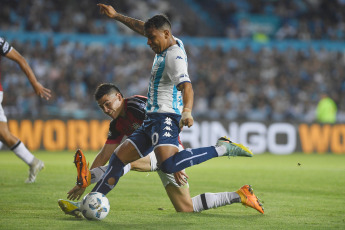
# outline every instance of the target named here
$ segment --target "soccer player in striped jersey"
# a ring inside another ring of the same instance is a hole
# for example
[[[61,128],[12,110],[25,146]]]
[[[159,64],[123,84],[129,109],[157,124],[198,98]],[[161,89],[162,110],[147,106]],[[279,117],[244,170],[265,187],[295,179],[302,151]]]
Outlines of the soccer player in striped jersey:
[[[37,175],[42,168],[44,168],[44,163],[40,160],[35,157],[18,138],[13,135],[9,130],[7,122],[7,118],[2,107],[1,103],[3,99],[3,88],[0,82],[0,141],[3,143],[11,150],[30,167],[29,170],[29,175],[25,182],[27,183],[31,183],[35,182]],[[36,94],[42,98],[49,100],[51,96],[51,91],[40,84],[37,80],[31,68],[24,57],[4,39],[5,38],[0,37],[0,60],[2,56],[3,56],[17,63],[30,82]]]
[[[124,24],[134,31],[148,38],[147,43],[156,54],[151,71],[150,81],[148,89],[148,98],[146,108],[147,116],[142,125],[119,146],[111,157],[109,163],[109,167],[104,177],[97,184],[92,191],[106,194],[115,187],[123,173],[123,169],[125,165],[142,157],[154,150],[160,170],[166,173],[172,173],[180,171],[186,168],[203,162],[215,157],[224,156],[241,156],[252,157],[252,152],[243,145],[232,142],[227,138],[223,137],[219,138],[216,145],[212,146],[195,149],[188,149],[179,151],[178,144],[178,139],[179,133],[184,126],[192,127],[193,123],[193,118],[191,114],[194,94],[187,68],[187,56],[182,41],[172,35],[171,30],[171,24],[168,18],[164,15],[156,15],[144,22],[140,20],[128,17],[117,12],[111,5],[97,4],[100,8],[100,12]]]

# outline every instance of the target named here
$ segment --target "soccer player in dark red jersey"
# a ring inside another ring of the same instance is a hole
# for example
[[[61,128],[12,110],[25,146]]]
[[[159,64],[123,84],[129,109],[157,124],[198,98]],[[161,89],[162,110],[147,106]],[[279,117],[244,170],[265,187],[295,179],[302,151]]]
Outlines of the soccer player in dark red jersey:
[[[78,174],[77,181],[77,185],[68,192],[68,198],[72,200],[79,199],[89,185],[104,179],[104,174],[107,172],[108,166],[104,166],[125,137],[131,135],[142,123],[146,116],[145,108],[147,98],[139,95],[133,96],[125,99],[119,89],[114,84],[102,84],[97,89],[95,93],[95,98],[103,112],[113,119],[110,123],[108,137],[106,143],[96,157],[89,170],[86,161],[85,157],[79,149],[76,153],[75,158]],[[175,173],[175,175],[165,173],[157,168],[157,159],[152,151],[150,154],[125,166],[122,175],[126,174],[129,170],[144,171],[157,171],[169,197],[176,211],[181,212],[199,212],[210,208],[214,208],[234,203],[239,203],[250,200],[257,200],[256,196],[252,193],[250,186],[246,185],[235,192],[209,193],[201,194],[191,198],[185,172],[183,171]],[[62,210],[67,214],[80,217],[79,203],[66,200],[59,200],[58,203]],[[181,142],[179,147],[183,149]],[[254,203],[259,205],[259,202]],[[250,199],[244,198],[249,197]]]

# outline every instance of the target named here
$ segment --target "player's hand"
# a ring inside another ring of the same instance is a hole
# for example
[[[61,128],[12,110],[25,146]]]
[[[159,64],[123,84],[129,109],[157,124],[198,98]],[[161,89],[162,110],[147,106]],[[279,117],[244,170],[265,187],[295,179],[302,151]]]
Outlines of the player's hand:
[[[71,200],[75,200],[75,199],[79,200],[85,191],[86,188],[83,188],[78,185],[74,186],[67,194],[68,194],[67,199]]]
[[[37,82],[33,87],[35,91],[36,94],[42,98],[46,98],[44,99],[49,100],[51,97],[51,90],[44,87],[38,82]]]
[[[182,111],[182,116],[180,120],[179,125],[180,129],[182,129],[184,125],[185,126],[191,127],[193,125],[194,121],[194,120],[191,114],[191,111],[184,111],[183,113]]]
[[[99,3],[99,4],[96,5],[100,7],[100,12],[101,14],[105,14],[109,17],[111,18],[115,18],[117,14],[116,10],[110,5],[107,5]]]
[[[186,184],[187,184],[187,179],[189,178],[187,174],[186,174],[184,170],[174,173],[175,181],[176,181],[178,185],[182,186]]]

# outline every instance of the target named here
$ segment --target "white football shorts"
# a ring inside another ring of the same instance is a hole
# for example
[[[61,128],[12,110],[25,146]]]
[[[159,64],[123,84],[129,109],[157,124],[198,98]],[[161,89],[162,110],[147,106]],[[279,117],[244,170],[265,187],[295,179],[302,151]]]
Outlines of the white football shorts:
[[[4,110],[2,106],[3,96],[3,91],[0,91],[0,122],[7,122],[7,116],[6,118]]]
[[[154,152],[149,153],[150,159],[152,166],[151,164],[151,169],[157,170],[157,172],[161,180],[164,187],[165,187],[169,184],[171,184],[176,187],[181,187],[181,188],[185,187],[189,188],[189,184],[188,183],[182,186],[178,185],[175,179],[174,174],[169,174],[165,173],[160,170],[158,170],[157,165],[157,160],[155,155]],[[179,146],[179,149],[180,151],[184,149],[183,148],[180,144]]]

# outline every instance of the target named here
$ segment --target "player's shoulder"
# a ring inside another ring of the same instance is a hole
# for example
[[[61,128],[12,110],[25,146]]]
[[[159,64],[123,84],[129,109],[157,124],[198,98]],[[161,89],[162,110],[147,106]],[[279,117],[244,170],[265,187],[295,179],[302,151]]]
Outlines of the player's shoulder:
[[[173,45],[175,46],[172,46],[168,49],[167,56],[178,55],[176,54],[181,55],[185,56],[185,54],[183,50],[177,45]]]
[[[167,51],[167,57],[175,59],[182,59],[182,60],[186,58],[186,54],[183,43],[182,42],[180,39],[174,37],[176,44],[170,47],[169,48]]]
[[[140,95],[134,95],[132,96],[125,99],[125,100],[127,103],[130,102],[145,103],[146,103],[147,99],[147,97]]]
[[[144,119],[146,112],[145,108],[146,108],[147,97],[146,97],[139,95],[135,95],[128,98],[126,98],[125,105],[125,107],[126,113],[131,114],[138,119]]]
[[[182,60],[186,60],[187,57],[184,51],[175,45],[172,49],[167,52],[166,59],[168,62],[172,62],[173,60],[173,62]]]
[[[176,44],[170,47],[169,48],[167,54],[173,54],[178,53],[184,55],[185,55],[184,47],[181,45],[178,44],[180,43],[176,43]]]
[[[145,110],[147,99],[147,97],[139,95],[135,95],[125,99],[125,109],[128,110],[142,111],[146,111]]]

